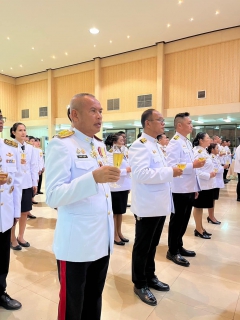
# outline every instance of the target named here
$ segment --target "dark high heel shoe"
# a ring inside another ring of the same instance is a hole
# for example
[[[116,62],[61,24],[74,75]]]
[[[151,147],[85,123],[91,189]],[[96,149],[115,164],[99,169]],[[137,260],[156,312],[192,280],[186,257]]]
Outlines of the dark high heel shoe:
[[[125,244],[125,242],[121,241],[119,241],[119,242],[114,240],[114,244],[122,246],[126,245]]]
[[[208,223],[211,222],[213,224],[217,224],[218,225],[222,223],[220,221],[216,221],[216,222],[212,220],[208,217],[207,218]]]
[[[208,236],[212,236],[212,234],[207,232],[204,228],[203,234],[206,234]]]
[[[203,234],[200,233],[196,230],[194,230],[194,234],[196,237],[200,237],[204,239],[211,239],[211,237],[203,233]]]

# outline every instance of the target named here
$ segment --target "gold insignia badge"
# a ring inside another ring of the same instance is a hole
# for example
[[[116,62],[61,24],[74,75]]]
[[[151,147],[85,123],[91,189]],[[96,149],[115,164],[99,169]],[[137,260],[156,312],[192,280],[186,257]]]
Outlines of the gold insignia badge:
[[[200,149],[199,148],[198,153],[202,153],[202,150]]]
[[[10,195],[14,190],[14,186],[11,186],[9,190]]]
[[[147,139],[146,138],[142,138],[141,140],[140,138],[141,143],[146,143],[147,141]]]
[[[174,140],[178,140],[179,138],[179,136],[177,134],[175,137],[174,135]]]
[[[81,153],[81,150],[78,148],[77,147],[76,153],[79,154]]]
[[[113,149],[110,149],[109,152],[112,153],[113,153]]]
[[[11,157],[14,155],[10,153],[10,152],[6,154],[6,156]]]
[[[62,139],[63,138],[64,138],[72,136],[75,132],[73,131],[67,130],[63,130],[59,132],[57,136],[57,137]]]
[[[84,149],[81,149],[81,153],[84,154],[86,153]]]
[[[156,150],[152,150],[152,151],[155,155],[156,151]]]
[[[6,184],[7,183],[9,186],[12,182],[12,178],[10,177],[9,177],[8,176]]]
[[[4,138],[4,143],[8,145],[8,146],[12,146],[13,147],[18,148],[18,144],[15,142],[11,140],[5,139]]]

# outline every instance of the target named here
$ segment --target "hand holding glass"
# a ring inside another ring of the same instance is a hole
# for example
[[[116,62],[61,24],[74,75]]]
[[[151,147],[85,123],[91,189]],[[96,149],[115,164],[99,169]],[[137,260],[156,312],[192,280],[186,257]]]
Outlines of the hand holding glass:
[[[177,167],[183,171],[185,170],[183,169],[185,169],[187,164],[186,163],[184,160],[180,159],[180,161],[177,165]],[[177,177],[180,178],[184,178],[181,176]]]
[[[126,146],[118,145],[113,145],[112,149],[113,151],[113,166],[118,168],[119,170],[122,163],[124,157],[125,147]],[[112,183],[109,185],[113,188],[117,188],[121,186],[116,183]]]

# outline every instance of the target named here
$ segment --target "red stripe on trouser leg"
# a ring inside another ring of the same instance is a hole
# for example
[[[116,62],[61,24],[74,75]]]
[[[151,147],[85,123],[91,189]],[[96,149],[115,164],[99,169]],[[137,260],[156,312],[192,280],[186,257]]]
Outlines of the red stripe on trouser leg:
[[[65,320],[66,314],[66,261],[59,261],[60,263],[60,290],[59,297],[60,299],[58,309],[58,320]]]

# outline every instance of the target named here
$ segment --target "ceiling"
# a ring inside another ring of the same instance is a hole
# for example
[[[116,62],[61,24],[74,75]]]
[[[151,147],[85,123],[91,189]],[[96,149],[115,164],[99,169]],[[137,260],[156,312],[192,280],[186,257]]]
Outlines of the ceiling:
[[[50,0],[35,1],[29,0],[0,0],[0,73],[15,77],[44,71],[49,68],[53,69],[82,62],[91,60],[96,57],[103,57],[153,45],[157,42],[167,42],[186,37],[212,31],[240,25],[240,0],[234,0],[143,0],[100,0]],[[91,35],[89,29],[93,27],[99,28],[100,32],[96,35]]]

